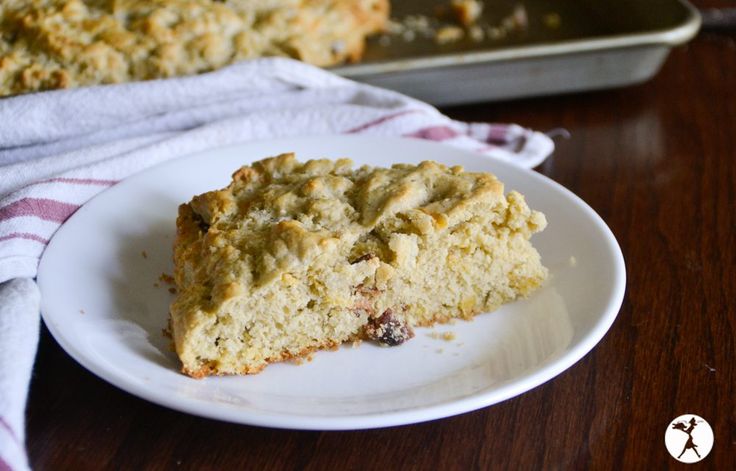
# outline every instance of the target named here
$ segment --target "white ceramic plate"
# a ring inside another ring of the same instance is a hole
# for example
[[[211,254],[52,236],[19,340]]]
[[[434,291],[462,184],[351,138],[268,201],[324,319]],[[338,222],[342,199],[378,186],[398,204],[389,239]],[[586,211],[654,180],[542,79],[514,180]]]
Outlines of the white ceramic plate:
[[[41,260],[38,278],[43,297],[42,313],[49,330],[68,353],[90,371],[126,391],[159,404],[193,414],[239,423],[299,429],[350,429],[380,427],[431,420],[481,408],[518,395],[558,375],[585,355],[604,335],[618,313],[625,287],[625,264],[615,238],[599,216],[574,194],[539,174],[439,144],[416,140],[341,136],[255,142],[190,156],[156,167],[117,184],[82,207],[53,237]],[[549,282],[527,300],[516,302],[472,321],[418,330],[413,340],[397,348],[382,348],[366,343],[357,348],[346,345],[336,352],[319,352],[305,365],[274,364],[256,376],[191,379],[178,372],[179,364],[162,333],[171,296],[166,285],[154,286],[162,272],[172,273],[172,246],[178,204],[199,193],[226,185],[232,172],[244,163],[286,151],[296,151],[299,159],[350,156],[356,163],[387,166],[397,162],[417,163],[429,159],[465,166],[469,170],[495,172],[509,189],[522,191],[531,207],[545,212],[550,226],[533,240],[551,274]],[[454,340],[446,340],[435,334],[454,333]]]

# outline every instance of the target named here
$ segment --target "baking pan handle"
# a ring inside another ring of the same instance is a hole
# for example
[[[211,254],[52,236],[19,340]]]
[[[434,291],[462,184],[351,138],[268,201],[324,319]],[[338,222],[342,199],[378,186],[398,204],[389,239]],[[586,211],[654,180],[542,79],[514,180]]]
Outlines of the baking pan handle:
[[[709,32],[730,32],[736,30],[736,8],[733,7],[729,8],[724,8],[702,9],[699,11],[702,19],[702,30]]]

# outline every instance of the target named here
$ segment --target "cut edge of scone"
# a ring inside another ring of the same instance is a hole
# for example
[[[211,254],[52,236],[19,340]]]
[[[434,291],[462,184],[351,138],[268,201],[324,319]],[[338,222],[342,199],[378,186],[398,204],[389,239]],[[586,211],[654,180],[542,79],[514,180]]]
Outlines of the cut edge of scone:
[[[302,358],[317,350],[338,348],[344,342],[369,338],[385,345],[399,345],[413,336],[412,328],[460,318],[469,319],[533,292],[548,275],[529,238],[547,225],[543,214],[529,209],[520,193],[511,192],[504,197],[503,186],[492,174],[464,172],[461,168],[426,161],[416,166],[399,164],[387,169],[364,167],[353,170],[348,159],[298,162],[293,154],[285,154],[240,168],[227,188],[206,193],[180,206],[175,247],[175,277],[178,293],[171,307],[172,334],[184,373],[197,378],[210,375],[259,373],[268,363]]]

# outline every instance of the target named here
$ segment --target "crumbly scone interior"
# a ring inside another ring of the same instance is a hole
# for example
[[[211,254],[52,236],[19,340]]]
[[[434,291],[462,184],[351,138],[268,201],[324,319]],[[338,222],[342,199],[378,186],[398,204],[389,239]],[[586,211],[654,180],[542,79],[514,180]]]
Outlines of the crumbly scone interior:
[[[315,160],[300,164],[292,154],[286,154],[240,169],[227,189],[207,193],[180,207],[175,255],[178,294],[171,308],[173,339],[187,375],[256,373],[268,363],[301,356],[315,349],[335,347],[348,340],[369,337],[393,346],[411,337],[411,328],[457,317],[468,318],[530,293],[543,282],[546,272],[529,240],[531,234],[543,229],[546,223],[543,214],[530,210],[519,193],[512,192],[504,197],[502,184],[491,174],[471,173],[432,162],[381,169],[365,167],[353,171],[349,160]]]

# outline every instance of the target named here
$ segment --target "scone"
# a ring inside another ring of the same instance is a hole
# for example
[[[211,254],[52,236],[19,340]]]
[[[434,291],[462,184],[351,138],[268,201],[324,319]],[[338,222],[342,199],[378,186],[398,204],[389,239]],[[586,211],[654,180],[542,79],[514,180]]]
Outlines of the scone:
[[[227,188],[199,195],[179,208],[174,255],[177,293],[170,310],[172,334],[183,372],[191,376],[259,373],[268,363],[303,357],[318,349],[332,349],[349,340],[371,339],[388,346],[397,345],[413,337],[412,328],[458,318],[469,319],[481,312],[493,311],[502,304],[528,295],[544,281],[547,273],[529,239],[547,225],[543,214],[529,209],[520,193],[504,194],[503,184],[490,173],[472,173],[430,161],[416,165],[398,164],[390,168],[352,167],[351,160],[312,160],[300,164],[293,154],[284,154],[240,168]]]
[[[0,96],[32,91],[188,75],[212,70],[243,59],[267,56],[291,56],[322,67],[361,57],[366,36],[382,30],[388,19],[389,0],[56,0],[1,0],[0,5]]]

